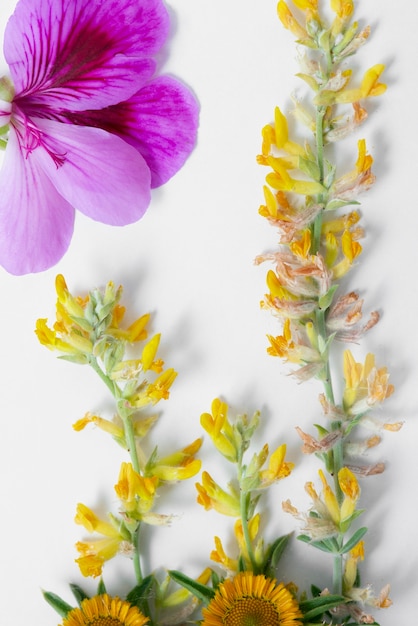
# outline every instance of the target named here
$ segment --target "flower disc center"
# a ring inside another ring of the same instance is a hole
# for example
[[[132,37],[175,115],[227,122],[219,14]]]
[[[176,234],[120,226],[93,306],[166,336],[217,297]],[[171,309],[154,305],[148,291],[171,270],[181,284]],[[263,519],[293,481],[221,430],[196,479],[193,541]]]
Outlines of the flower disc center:
[[[243,597],[237,600],[225,616],[223,622],[225,626],[280,626],[280,616],[275,606],[267,600],[262,598],[247,597]]]

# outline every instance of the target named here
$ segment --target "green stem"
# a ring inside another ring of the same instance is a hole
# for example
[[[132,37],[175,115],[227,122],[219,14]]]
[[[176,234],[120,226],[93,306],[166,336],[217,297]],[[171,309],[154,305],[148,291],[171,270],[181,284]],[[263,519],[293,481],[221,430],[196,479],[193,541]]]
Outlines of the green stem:
[[[258,574],[258,568],[253,549],[248,523],[248,499],[250,494],[241,491],[240,500],[240,512],[244,537],[246,548],[251,565],[253,573]]]
[[[342,438],[335,445],[332,450],[327,453],[327,467],[334,479],[335,493],[340,506],[344,498],[338,481],[338,474],[344,463]],[[317,161],[320,177],[320,182],[324,184],[325,173],[324,150],[324,119],[327,107],[318,106],[316,117],[316,145]],[[333,560],[333,592],[341,595],[343,586],[343,558],[341,554],[335,554]],[[335,404],[329,355],[327,353],[322,382],[326,398],[331,404]],[[320,250],[323,215],[322,210],[314,221],[312,229],[312,254],[317,254]],[[316,325],[317,333],[325,346],[328,336],[325,320],[325,311],[318,308],[316,312]],[[326,56],[328,78],[332,70],[332,62],[329,52]],[[327,193],[318,195],[318,202],[326,206]],[[336,420],[331,425],[332,430],[338,430],[341,426],[340,421]],[[340,534],[337,543],[342,544],[344,535]]]
[[[132,419],[131,418],[131,409],[126,405],[126,401],[123,397],[119,387],[101,368],[95,357],[91,357],[90,364],[93,369],[109,389],[117,403],[118,412],[123,424],[126,444],[134,470],[139,474],[141,473]],[[133,534],[133,544],[135,549],[133,557],[133,562],[136,579],[139,585],[143,579],[140,556],[140,529],[141,525],[139,522],[137,527]]]

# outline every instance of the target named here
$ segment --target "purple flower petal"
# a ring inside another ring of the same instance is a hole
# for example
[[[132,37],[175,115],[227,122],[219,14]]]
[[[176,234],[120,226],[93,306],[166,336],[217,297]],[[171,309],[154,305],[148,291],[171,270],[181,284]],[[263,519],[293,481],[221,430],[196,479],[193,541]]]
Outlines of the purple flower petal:
[[[159,50],[167,37],[169,26],[168,14],[161,0],[20,0],[6,27],[4,42],[4,55],[9,65],[18,100],[24,96],[28,106],[49,106],[57,110],[67,109],[74,110],[101,108],[127,99],[139,89],[155,70],[155,63],[149,58]]]
[[[35,119],[31,120],[43,134],[42,142],[46,149],[40,147],[35,149],[31,155],[40,165],[58,191],[71,205],[93,219],[108,224],[122,226],[136,221],[141,218],[148,206],[151,198],[150,187],[150,171],[145,161],[137,151],[118,137],[100,129],[67,124],[51,120]]]
[[[39,166],[31,158],[25,159],[18,142],[15,132],[11,131],[2,169],[0,173],[0,263],[9,273],[17,275],[42,271],[54,265],[63,256],[69,245],[72,236],[75,212],[71,206],[58,192]]]
[[[151,81],[127,101],[99,111],[88,111],[66,115],[67,119],[74,123],[99,127],[119,136],[138,150],[145,159],[151,171],[152,179],[152,187],[158,187],[171,178],[182,166],[195,145],[198,124],[199,104],[188,88],[173,78],[163,75]]]

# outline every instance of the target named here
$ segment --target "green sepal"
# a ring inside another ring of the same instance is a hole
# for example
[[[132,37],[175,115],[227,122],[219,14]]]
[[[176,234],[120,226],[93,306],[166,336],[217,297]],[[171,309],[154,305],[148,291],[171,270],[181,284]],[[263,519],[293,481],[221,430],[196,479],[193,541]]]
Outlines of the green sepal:
[[[345,434],[346,436],[350,433],[353,428],[359,424],[361,420],[368,412],[369,411],[365,411],[360,413],[350,420],[346,426],[345,430]]]
[[[85,365],[83,364],[88,364],[88,356],[80,353],[79,354],[69,355],[60,355],[56,358],[78,364]]]
[[[339,526],[340,528],[340,532],[344,534],[347,532],[351,525],[354,520],[361,515],[364,511],[364,509],[356,509],[350,517],[342,521]]]
[[[335,293],[338,288],[338,285],[333,285],[324,295],[319,298],[318,303],[319,308],[323,311],[327,310],[330,306],[332,304],[333,298]]]
[[[344,596],[330,594],[330,595],[319,596],[311,600],[302,601],[299,605],[303,615],[303,622],[322,615],[329,610],[341,604],[346,603]]]
[[[238,561],[238,572],[244,572],[247,570],[246,565],[244,559],[242,555],[240,555]]]
[[[221,582],[221,578],[219,577],[218,573],[213,570],[211,570],[211,581],[213,589],[216,590]]]
[[[356,531],[348,541],[344,544],[340,550],[340,554],[344,554],[348,552],[352,549],[353,549],[366,533],[368,529],[366,528],[368,527],[362,527]]]
[[[296,76],[301,79],[304,80],[313,91],[318,92],[319,88],[319,86],[317,82],[314,77],[308,74],[302,73],[297,73]]]
[[[88,322],[85,318],[74,316],[70,316],[70,319],[77,325],[84,330],[88,332],[92,332],[93,328],[89,321]]]
[[[262,568],[263,573],[268,576],[273,573],[276,568],[291,537],[294,533],[289,533],[278,538],[270,545],[267,551]]]
[[[317,430],[319,437],[322,438],[330,434],[330,431],[323,427],[322,425],[318,424],[313,424],[314,426]]]
[[[318,540],[313,540],[307,535],[300,535],[296,538],[299,540],[325,552],[332,554],[338,554],[339,550],[338,545],[335,539],[333,538]]]
[[[66,617],[70,611],[72,611],[74,608],[53,592],[42,592],[44,598],[61,617]]]
[[[180,572],[176,570],[169,570],[168,573],[173,580],[183,587],[189,591],[197,598],[206,605],[211,601],[215,594],[214,590],[202,584]]]
[[[325,211],[334,210],[345,206],[352,205],[360,205],[361,203],[357,201],[353,200],[345,200],[337,198],[334,198],[327,203],[325,207]]]
[[[76,584],[70,583],[70,585],[69,585],[74,596],[80,606],[82,601],[89,598],[90,597],[81,587]]]
[[[137,607],[143,614],[149,617],[148,599],[150,594],[151,588],[154,582],[154,576],[151,574],[144,578],[142,582],[134,587],[126,596],[126,600],[132,605]]]
[[[97,589],[97,595],[102,595],[107,593],[107,592],[103,579],[104,578],[100,578]]]
[[[321,177],[320,171],[317,163],[305,158],[300,156],[298,160],[299,169],[304,173],[315,181],[319,181]]]

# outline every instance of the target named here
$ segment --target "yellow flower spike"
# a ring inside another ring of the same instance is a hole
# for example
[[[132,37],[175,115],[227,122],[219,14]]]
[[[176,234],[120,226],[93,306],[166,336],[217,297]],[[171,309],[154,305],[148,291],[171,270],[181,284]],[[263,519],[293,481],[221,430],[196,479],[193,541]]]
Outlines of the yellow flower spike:
[[[218,485],[205,470],[202,474],[202,484],[196,483],[196,487],[198,492],[197,502],[203,506],[207,510],[214,509],[220,513],[226,515],[236,517],[240,517],[240,504],[238,495],[233,495],[226,492]]]
[[[325,505],[330,516],[333,522],[338,526],[340,523],[340,508],[336,496],[327,482],[324,474],[322,470],[319,470],[319,474],[323,485],[323,492]]]
[[[295,18],[284,0],[280,0],[277,7],[278,16],[284,27],[292,32],[293,35],[295,35],[297,39],[302,40],[308,38],[308,33],[299,23]]]
[[[144,371],[149,370],[152,366],[159,346],[161,335],[162,334],[158,333],[149,341],[147,343],[143,349],[141,357],[142,367]]]
[[[235,572],[238,571],[238,560],[230,558],[226,553],[224,549],[220,538],[216,536],[214,537],[215,545],[215,550],[211,551],[210,555],[210,559],[215,562],[223,566],[226,570]]]
[[[286,444],[282,444],[271,454],[268,465],[268,469],[260,471],[260,488],[266,488],[274,482],[288,476],[294,467],[293,463],[284,462],[286,451]]]

